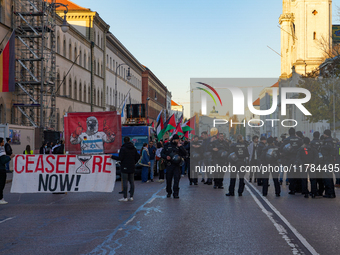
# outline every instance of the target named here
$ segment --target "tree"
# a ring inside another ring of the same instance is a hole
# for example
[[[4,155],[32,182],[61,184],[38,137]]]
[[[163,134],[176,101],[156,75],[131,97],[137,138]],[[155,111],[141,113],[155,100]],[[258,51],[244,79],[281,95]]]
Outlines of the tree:
[[[340,119],[340,100],[337,100],[337,98],[340,94],[340,83],[339,79],[340,73],[340,56],[339,56],[326,60],[320,67],[320,68],[302,77],[299,82],[298,87],[304,88],[310,91],[312,97],[310,101],[303,105],[311,112],[312,116],[307,116],[307,120],[314,122],[325,120],[329,123],[333,123],[333,100],[335,100],[335,121]],[[300,95],[299,98],[303,98],[306,95]]]

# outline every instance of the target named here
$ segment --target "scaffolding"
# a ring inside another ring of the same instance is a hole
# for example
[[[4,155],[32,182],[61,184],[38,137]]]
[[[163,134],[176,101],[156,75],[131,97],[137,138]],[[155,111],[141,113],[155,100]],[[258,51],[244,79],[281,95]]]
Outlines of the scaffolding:
[[[43,1],[45,0],[16,0],[14,9],[15,19],[16,49],[16,101],[14,105],[17,110],[17,115],[16,123],[23,125],[31,125],[35,127],[39,127],[45,130],[57,130],[56,94],[56,38],[56,9],[55,0]]]

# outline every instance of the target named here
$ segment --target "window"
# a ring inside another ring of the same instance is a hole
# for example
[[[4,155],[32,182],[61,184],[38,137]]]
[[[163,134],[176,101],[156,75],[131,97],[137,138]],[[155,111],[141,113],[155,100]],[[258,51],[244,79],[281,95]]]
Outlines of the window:
[[[74,99],[77,100],[77,82],[75,79],[74,86]]]
[[[75,47],[74,52],[74,61],[76,61],[78,56],[77,47]]]
[[[84,54],[84,60],[83,67],[86,68],[86,51]]]
[[[89,85],[88,90],[88,103],[91,103],[91,89]]]
[[[100,106],[100,104],[101,104],[99,100],[100,99],[100,95],[99,90],[98,88],[97,98],[98,96],[97,101],[97,105]]]
[[[66,79],[65,75],[64,73],[63,79],[62,83],[63,81],[63,86],[62,84],[63,88],[63,95],[66,96],[67,95],[66,88],[67,90]]]
[[[104,76],[103,65],[102,63],[101,65],[101,77],[103,77]]]
[[[69,82],[69,97],[72,98],[72,81],[70,77]]]
[[[66,41],[64,38],[63,43],[63,56],[66,57]]]
[[[94,70],[93,69],[94,73],[95,75],[96,73],[96,61],[94,59],[94,66],[93,64]]]
[[[97,72],[98,70],[97,75],[100,75],[100,65],[98,60],[98,64],[97,62],[98,66]]]
[[[60,82],[60,75],[61,74],[57,73],[56,88],[58,89],[57,94],[58,95],[60,95],[60,88],[59,88],[61,80]]]
[[[79,88],[79,101],[82,101],[82,95],[83,97],[82,92],[82,84],[80,81]]]
[[[57,39],[57,53],[60,54],[60,37],[58,34]]]
[[[107,59],[106,57],[107,60],[106,67],[109,68],[109,58],[107,53]]]
[[[112,105],[112,88],[110,88],[110,105]]]
[[[110,56],[110,68],[112,71],[112,58]]]
[[[96,102],[96,91],[94,87],[93,96],[93,103],[95,106]]]
[[[100,105],[103,106],[103,92],[101,90],[101,98]]]
[[[69,59],[72,60],[72,46],[70,42],[69,45]]]
[[[112,68],[110,69],[114,70],[115,68],[115,60],[113,58]]]
[[[82,52],[80,48],[79,57],[79,65],[82,65]]]
[[[316,40],[316,32],[314,32],[313,35],[313,40]]]
[[[86,93],[86,85],[84,82],[84,96],[83,100],[86,104],[87,101],[86,98],[87,94]]]
[[[90,56],[88,57],[88,70],[91,70],[91,60],[90,60]],[[90,54],[89,54],[90,55]]]

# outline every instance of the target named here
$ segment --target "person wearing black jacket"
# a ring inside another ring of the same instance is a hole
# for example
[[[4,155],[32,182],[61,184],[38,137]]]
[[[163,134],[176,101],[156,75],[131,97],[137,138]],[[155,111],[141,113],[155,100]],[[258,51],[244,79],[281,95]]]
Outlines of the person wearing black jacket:
[[[47,143],[45,142],[44,141],[41,147],[40,146],[39,154],[48,154],[47,151]]]
[[[121,172],[121,176],[123,185],[123,193],[124,197],[120,199],[119,200],[119,201],[124,202],[129,201],[127,200],[133,201],[134,189],[134,181],[135,165],[138,161],[140,157],[140,156],[137,151],[137,150],[132,142],[130,142],[130,137],[126,136],[125,138],[124,136],[124,143],[121,148],[118,156],[112,155],[111,157],[112,159],[120,161]],[[127,198],[128,180],[130,184],[130,197],[129,199]]]
[[[6,143],[4,147],[5,147],[5,152],[7,156],[11,156],[13,153],[12,148],[10,144],[11,142],[11,138],[6,138],[7,143]],[[10,168],[9,161],[6,165],[6,172],[10,172]]]
[[[0,138],[0,204],[7,204],[8,202],[4,200],[3,196],[3,192],[6,182],[7,175],[6,170],[6,164],[16,155],[11,154],[10,156],[6,154],[4,147],[4,140],[1,136]]]
[[[273,182],[274,182],[275,192],[275,193],[278,198],[280,195],[281,190],[278,178],[279,176],[279,172],[272,171],[269,169],[272,169],[279,166],[278,164],[279,154],[279,148],[275,145],[274,144],[274,138],[270,136],[267,140],[268,145],[262,150],[261,155],[261,162],[263,166],[267,166],[268,167],[268,171],[266,171],[263,175],[263,180],[262,178],[263,183],[262,192],[263,196],[267,196],[268,190],[268,185],[270,173],[272,174]]]
[[[199,138],[198,135],[195,135],[193,140],[190,145],[191,149],[190,161],[191,161],[190,167],[188,172],[189,174],[188,178],[189,176],[190,185],[195,184],[193,185],[198,185],[198,177],[197,179],[198,174],[196,171],[196,166],[201,166],[199,165],[200,159],[201,143],[198,138]]]
[[[176,134],[172,137],[171,141],[165,144],[163,149],[161,153],[162,158],[166,160],[167,161],[166,176],[166,181],[167,185],[166,187],[167,195],[168,199],[171,195],[173,190],[173,196],[173,197],[177,199],[179,198],[179,182],[181,174],[181,172],[180,165],[183,159],[187,154],[186,150],[184,148],[180,142],[179,140],[179,136]],[[172,191],[172,179],[174,179],[173,189]]]
[[[317,187],[316,183],[315,172],[310,170],[310,166],[317,163],[318,154],[317,150],[310,145],[310,140],[307,136],[303,139],[303,143],[304,143],[302,147],[298,149],[296,159],[297,164],[301,165],[302,167],[302,171],[300,174],[302,189],[302,194],[304,194],[304,198],[309,198],[308,183],[307,179],[309,174],[311,184],[311,188],[312,198],[316,198],[315,197],[317,193]]]
[[[290,136],[283,141],[283,143],[280,148],[281,155],[283,155],[283,164],[289,168],[294,169],[294,167],[296,163],[296,156],[298,149],[302,146],[303,142],[301,138],[296,136],[294,127],[289,129],[289,134]],[[292,172],[288,174],[289,182],[289,190],[290,190],[289,194],[294,195],[297,191],[297,182],[296,178],[297,173]]]
[[[247,147],[247,145],[243,139],[242,135],[238,135],[237,138],[237,143],[232,144],[230,147],[230,151],[231,153],[235,153],[237,157],[237,161],[235,162],[229,162],[234,166],[236,166],[237,172],[231,172],[230,174],[230,178],[229,193],[226,194],[226,196],[234,196],[235,185],[236,181],[236,176],[238,172],[239,178],[239,182],[238,195],[241,196],[244,190],[245,183],[244,182],[244,177],[245,173],[240,171],[241,166],[248,164],[249,157],[249,153]]]
[[[316,159],[316,164],[323,164],[322,159],[320,159],[319,154],[321,157],[321,148],[323,144],[323,140],[320,139],[320,133],[317,131],[313,133],[313,139],[310,143],[313,148],[318,152],[317,161]],[[322,196],[324,192],[324,182],[322,177],[318,175],[314,175],[314,177],[315,177],[313,181],[315,180],[317,187],[317,191],[316,196]]]
[[[227,165],[227,158],[229,150],[229,143],[226,141],[223,133],[219,133],[218,135],[218,139],[213,142],[212,145],[212,157],[214,165],[217,163],[218,165],[222,167],[226,165]],[[215,175],[214,182],[214,189],[223,189],[223,182],[224,172],[220,173],[218,172],[213,175]]]
[[[326,168],[327,168],[327,171],[323,174],[325,187],[325,195],[322,197],[329,198],[336,198],[332,171],[330,173],[328,167],[329,164],[333,164],[333,169],[336,159],[337,150],[336,141],[331,136],[331,131],[328,129],[324,131],[324,135],[325,139],[324,138],[323,144],[321,148],[321,152],[323,156],[323,160]]]
[[[258,164],[259,166],[262,162],[261,161],[262,150],[266,147],[267,139],[265,136],[261,136],[260,140],[260,144],[259,142],[257,151],[258,155]],[[255,176],[257,176],[257,184],[258,186],[262,186],[263,185],[262,174],[262,173],[258,172],[260,173],[256,173]]]

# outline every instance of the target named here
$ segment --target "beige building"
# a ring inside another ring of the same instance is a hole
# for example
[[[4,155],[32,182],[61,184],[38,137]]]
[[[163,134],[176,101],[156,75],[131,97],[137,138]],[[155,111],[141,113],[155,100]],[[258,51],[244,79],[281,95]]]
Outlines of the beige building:
[[[61,6],[56,9],[57,14],[55,18],[56,28],[54,33],[55,37],[55,53],[56,65],[55,69],[56,113],[55,130],[63,131],[63,117],[66,112],[81,112],[117,110],[121,112],[125,98],[128,98],[127,103],[141,103],[142,85],[142,73],[145,69],[139,62],[109,30],[109,26],[97,13],[66,0],[57,1],[69,7],[66,15],[67,21],[70,25],[68,32],[62,32],[61,27],[63,20],[65,7]],[[0,93],[0,123],[9,123],[23,125],[31,125],[34,120],[39,127],[39,109],[25,111],[33,113],[32,121],[28,121],[26,117],[13,105],[21,99],[20,91],[17,87],[16,93]],[[27,0],[16,0],[16,6],[12,7],[12,0],[2,0],[1,4],[0,21],[0,34],[1,38],[9,37],[11,29],[16,27],[15,21],[17,18],[13,16],[12,8],[18,8],[20,4],[29,6]],[[53,48],[52,38],[46,38],[46,45],[49,50]],[[18,56],[18,51],[22,45],[20,40],[16,39],[16,55]],[[43,0],[35,0],[31,3],[39,6]],[[49,114],[49,110],[43,114],[45,120]],[[3,48],[7,38],[0,47]],[[47,105],[51,100],[46,100]]]
[[[323,62],[325,54],[325,50],[330,50],[332,42],[331,38],[332,32],[332,0],[283,0],[283,12],[279,19],[279,23],[281,26],[281,78],[287,78],[291,76],[293,66],[295,66],[296,73],[301,74],[305,74],[315,69]]]

